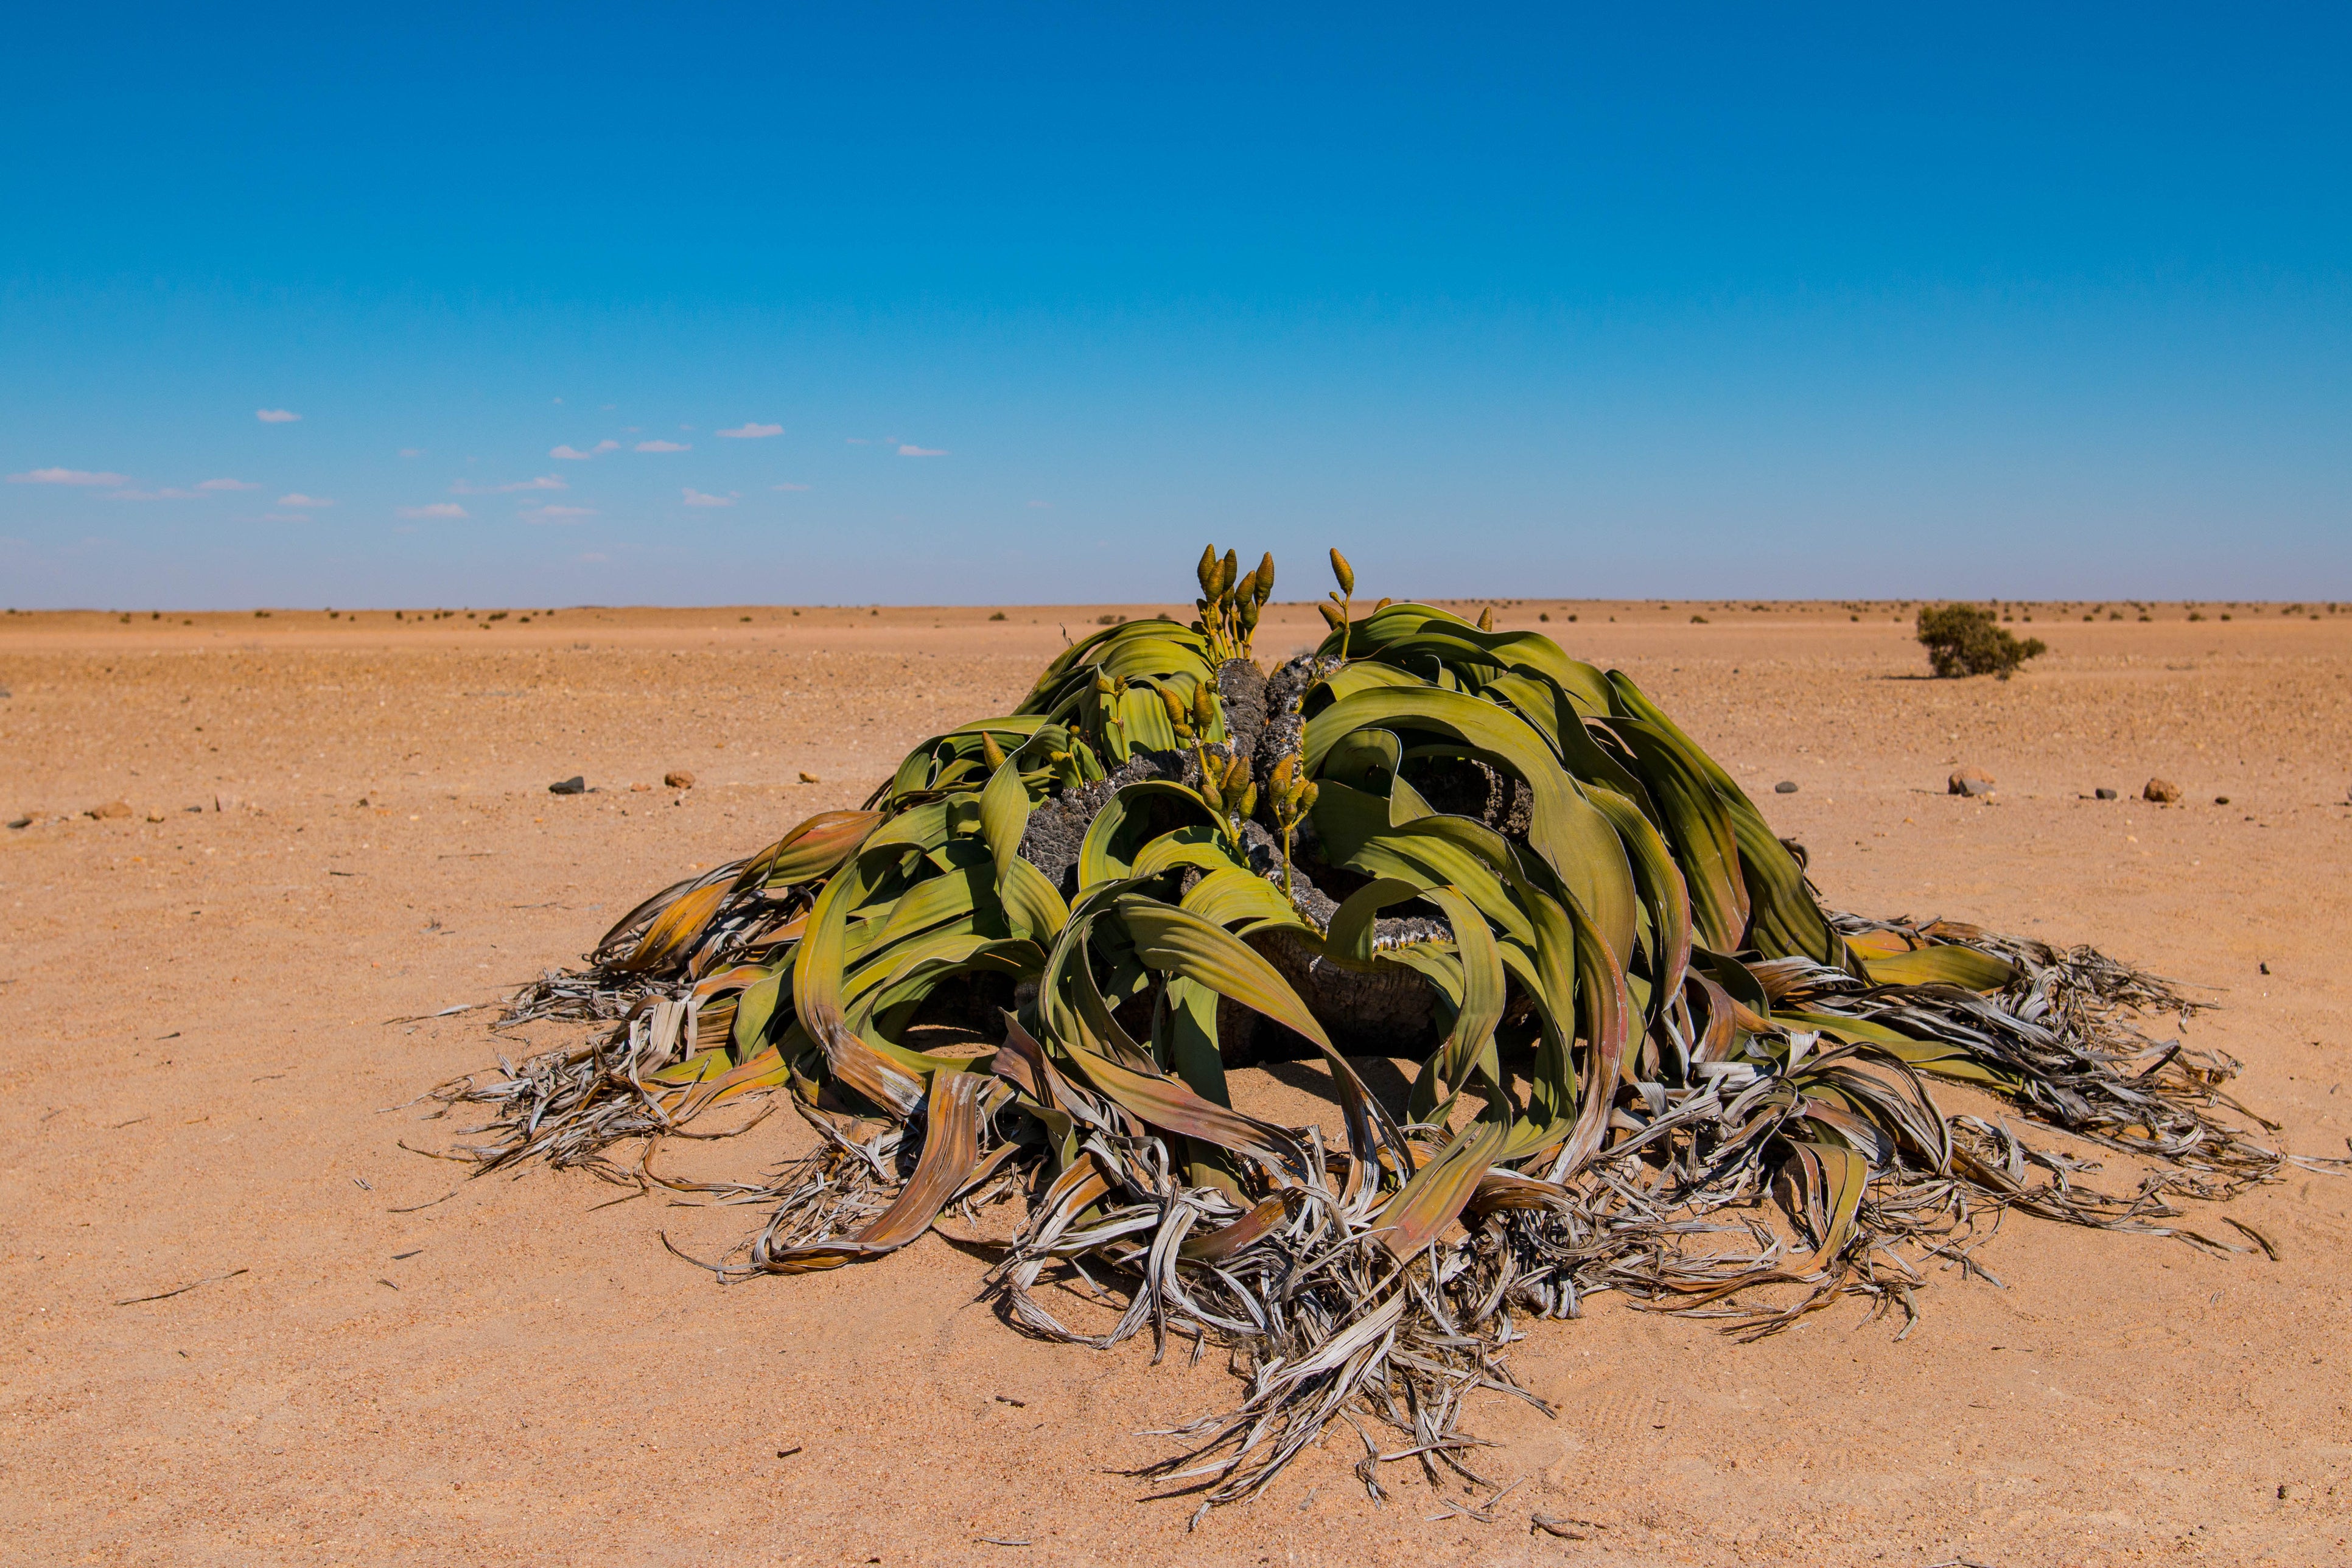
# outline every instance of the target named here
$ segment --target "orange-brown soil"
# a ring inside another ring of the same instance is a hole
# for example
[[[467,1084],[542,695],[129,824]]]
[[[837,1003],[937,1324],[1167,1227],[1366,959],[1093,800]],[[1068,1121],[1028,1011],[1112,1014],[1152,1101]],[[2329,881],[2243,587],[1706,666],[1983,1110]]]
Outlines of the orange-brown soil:
[[[714,1255],[758,1219],[540,1169],[479,1181],[438,1158],[458,1129],[404,1105],[429,1085],[564,1032],[494,1038],[486,1010],[425,1018],[572,960],[618,913],[679,874],[759,847],[807,812],[855,803],[923,734],[1012,704],[1068,628],[1166,607],[514,612],[502,621],[354,615],[9,615],[0,626],[0,816],[55,815],[0,835],[1,1281],[0,1558],[23,1563],[2125,1563],[2352,1562],[2352,1364],[2345,1281],[2352,1180],[2301,1172],[2189,1221],[2245,1255],[2011,1218],[1979,1255],[2006,1288],[1936,1273],[1910,1338],[1844,1302],[1755,1346],[1601,1296],[1580,1321],[1532,1324],[1511,1364],[1558,1418],[1496,1396],[1473,1407],[1486,1472],[1518,1486],[1482,1524],[1392,1466],[1385,1510],[1363,1498],[1344,1426],[1258,1502],[1203,1521],[1118,1471],[1168,1450],[1139,1432],[1223,1406],[1236,1391],[1220,1359],[1056,1348],[1020,1339],[973,1299],[984,1260],[934,1236],[870,1266],[724,1288],[662,1247]],[[2019,606],[2053,649],[2014,681],[1929,682],[1899,605],[1738,606],[1509,603],[1501,614],[1633,674],[1803,842],[1831,903],[2085,942],[2201,987],[2221,1004],[2188,1037],[2245,1060],[2240,1091],[2301,1153],[2344,1155],[2352,1118],[2344,952],[2352,942],[2352,615],[2154,607]],[[798,1144],[781,1117],[736,1141],[665,1155],[678,1170],[756,1172]],[[1270,614],[1260,652],[1282,657],[1320,626],[1297,605]],[[1297,1072],[1244,1075],[1266,1106],[1315,1113]],[[1999,778],[1990,803],[1943,793],[1963,763]],[[1576,1541],[1528,1534],[1530,1511],[1579,1521]],[[2183,786],[2179,806],[2132,799],[2150,774]],[[555,798],[545,785],[578,773],[596,793]],[[2270,1261],[2223,1215],[2275,1243]]]

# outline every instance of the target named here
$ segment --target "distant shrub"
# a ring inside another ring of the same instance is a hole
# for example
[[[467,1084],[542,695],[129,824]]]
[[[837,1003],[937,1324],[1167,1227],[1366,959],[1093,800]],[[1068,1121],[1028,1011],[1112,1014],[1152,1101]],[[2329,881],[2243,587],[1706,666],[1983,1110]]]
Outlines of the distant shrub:
[[[1927,652],[1935,675],[1943,678],[1991,674],[2007,676],[2030,658],[2046,652],[2046,645],[2039,638],[2020,639],[1996,624],[1992,610],[1974,605],[1957,604],[1921,607],[1916,616],[1916,637]]]

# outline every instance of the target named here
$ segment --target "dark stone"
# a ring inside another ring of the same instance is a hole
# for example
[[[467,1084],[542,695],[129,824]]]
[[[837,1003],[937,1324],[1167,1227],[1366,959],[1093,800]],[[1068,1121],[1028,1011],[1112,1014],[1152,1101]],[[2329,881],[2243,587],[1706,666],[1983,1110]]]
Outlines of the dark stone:
[[[2096,788],[2094,793],[2096,799],[2104,801],[2110,801],[2119,798],[2119,792],[2113,788],[2103,786]]]
[[[1796,782],[1783,780],[1774,785],[1775,793],[1784,795],[1798,793],[1800,786]]]
[[[572,795],[586,793],[586,787],[583,776],[577,775],[548,785],[549,793],[562,795]]]

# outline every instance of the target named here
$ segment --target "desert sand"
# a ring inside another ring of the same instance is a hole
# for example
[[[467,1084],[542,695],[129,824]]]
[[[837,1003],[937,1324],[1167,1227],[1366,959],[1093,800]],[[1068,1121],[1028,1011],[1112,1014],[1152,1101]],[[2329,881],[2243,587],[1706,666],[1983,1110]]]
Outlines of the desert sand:
[[[1303,1458],[1264,1500],[1204,1520],[1119,1471],[1168,1451],[1142,1431],[1223,1407],[1237,1389],[1222,1363],[1030,1343],[973,1300],[984,1259],[938,1237],[837,1273],[722,1287],[663,1247],[711,1256],[754,1226],[756,1211],[637,1197],[574,1171],[469,1179],[421,1091],[566,1031],[493,1037],[487,1003],[588,947],[611,920],[673,877],[759,848],[808,812],[856,804],[911,743],[958,719],[1007,710],[1068,632],[1170,605],[953,610],[743,607],[721,610],[16,615],[0,618],[0,817],[1,1001],[1,1559],[37,1563],[2321,1563],[2352,1559],[2352,1354],[2345,1280],[2352,1179],[2303,1171],[2188,1222],[2246,1248],[2236,1257],[2013,1216],[1979,1255],[2002,1285],[1937,1274],[1910,1337],[1847,1301],[1761,1344],[1599,1297],[1581,1321],[1535,1324],[1511,1364],[1558,1417],[1496,1397],[1473,1408],[1486,1473],[1517,1486],[1483,1523],[1395,1467],[1381,1509],[1352,1480],[1353,1437]],[[2352,937],[2352,615],[2317,606],[2016,605],[2053,650],[2015,680],[1928,681],[1903,605],[1540,603],[1498,612],[1635,676],[1810,849],[1832,907],[1958,919],[2103,949],[2208,990],[2188,1038],[2244,1060],[2238,1092],[2301,1154],[2345,1155],[2352,1115],[2344,949]],[[672,1157],[673,1169],[742,1172],[800,1146],[787,1119]],[[1314,1114],[1296,1068],[1245,1075],[1265,1106]],[[1272,658],[1310,640],[1311,610],[1282,606],[1258,636]],[[1989,802],[1944,793],[1962,763],[1998,778]],[[1574,1541],[1528,1533],[1531,1511],[1577,1521]],[[2151,774],[2183,787],[2178,806],[2135,799]]]

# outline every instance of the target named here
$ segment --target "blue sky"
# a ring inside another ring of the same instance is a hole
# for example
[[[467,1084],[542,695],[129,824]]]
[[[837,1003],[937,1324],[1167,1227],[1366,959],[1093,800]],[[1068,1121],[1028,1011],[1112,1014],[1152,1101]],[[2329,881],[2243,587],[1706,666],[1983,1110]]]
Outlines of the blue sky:
[[[2336,7],[1527,8],[512,6],[56,8],[12,15],[0,232],[0,600],[17,606],[1149,600],[1183,594],[1202,540],[1276,552],[1285,597],[1314,595],[1322,547],[1340,542],[1373,592],[1440,595],[2352,597],[2351,14]]]

